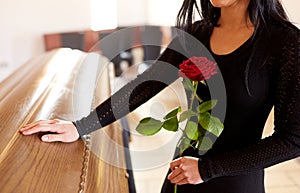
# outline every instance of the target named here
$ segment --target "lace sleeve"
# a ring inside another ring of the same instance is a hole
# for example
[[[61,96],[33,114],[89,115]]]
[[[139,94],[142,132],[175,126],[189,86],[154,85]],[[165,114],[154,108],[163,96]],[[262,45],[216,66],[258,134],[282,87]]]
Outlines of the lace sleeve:
[[[275,104],[274,105],[275,109],[274,134],[257,142],[257,143],[243,149],[225,153],[220,155],[209,156],[205,157],[199,161],[199,170],[202,178],[206,181],[216,177],[246,174],[246,173],[265,168],[273,165],[300,156],[300,77],[299,54],[299,31],[294,30],[287,38],[283,47],[279,66],[277,72]]]
[[[81,137],[82,136],[92,132],[111,123],[120,118],[124,116],[138,107],[147,101],[152,97],[158,93],[178,78],[178,66],[181,61],[185,58],[183,52],[175,38],[172,42],[159,58],[153,63],[151,67],[142,74],[122,88],[101,104],[86,117],[79,120],[73,122],[75,125]]]

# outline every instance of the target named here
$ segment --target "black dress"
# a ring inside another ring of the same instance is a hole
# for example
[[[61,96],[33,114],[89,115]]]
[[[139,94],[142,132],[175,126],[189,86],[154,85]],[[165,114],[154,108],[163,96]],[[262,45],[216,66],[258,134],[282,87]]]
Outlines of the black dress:
[[[270,100],[271,94],[269,89],[270,85],[270,79],[267,66],[262,66],[260,69],[259,66],[252,66],[249,72],[249,91],[245,85],[245,73],[248,62],[258,36],[252,36],[237,49],[231,53],[226,55],[216,55],[211,51],[209,41],[204,42],[205,45],[212,54],[222,74],[226,89],[227,100],[226,101],[226,115],[224,123],[224,131],[211,150],[203,156],[199,156],[197,152],[190,149],[183,155],[190,155],[204,159],[209,156],[218,155],[228,152],[234,151],[251,144],[260,140],[265,121],[272,107]],[[186,185],[178,186],[178,193],[184,192],[219,193],[264,193],[264,173],[262,168],[247,174],[232,176],[223,176],[212,179],[202,184],[196,185]],[[162,190],[163,193],[170,192],[174,192],[174,185],[169,182],[169,180],[165,180]],[[201,90],[197,92],[201,95]],[[254,63],[250,65],[258,65]]]
[[[224,80],[227,95],[226,106],[226,113],[224,123],[224,131],[214,144],[212,149],[202,156],[190,149],[185,154],[202,158],[198,163],[200,173],[204,183],[197,185],[186,185],[178,186],[178,193],[188,192],[215,193],[264,193],[264,168],[300,156],[300,73],[299,56],[299,30],[289,24],[284,25],[273,22],[269,26],[260,28],[257,33],[231,54],[221,56],[212,54],[218,64]],[[168,48],[155,64],[141,75],[128,84],[99,106],[87,117],[74,122],[81,136],[109,124],[132,111],[178,78],[177,71],[165,64],[171,64],[176,67],[186,58],[182,55]],[[201,22],[196,22],[192,34],[210,50],[209,39],[212,29],[206,26]],[[275,131],[272,136],[262,139],[261,138],[264,125],[270,111],[273,106],[275,107]],[[166,179],[161,192],[173,192],[173,185]]]

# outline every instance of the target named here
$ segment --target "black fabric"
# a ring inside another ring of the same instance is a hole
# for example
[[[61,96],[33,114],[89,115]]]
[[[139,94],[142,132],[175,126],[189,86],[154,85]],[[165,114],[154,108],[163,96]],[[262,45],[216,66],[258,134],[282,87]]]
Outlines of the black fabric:
[[[199,171],[205,183],[197,185],[189,185],[179,186],[178,193],[184,192],[219,193],[264,193],[264,184],[263,169],[272,165],[300,156],[300,150],[300,94],[299,37],[299,30],[294,26],[274,23],[270,23],[267,28],[261,28],[256,35],[231,54],[223,56],[214,55],[224,78],[227,96],[227,106],[223,132],[216,142],[211,150],[202,156],[198,156],[197,151],[186,154],[200,157],[199,166]],[[96,109],[101,125],[104,126],[125,115],[139,106],[175,80],[177,76],[177,71],[172,72],[165,68],[163,63],[157,62],[143,74],[123,88]],[[275,131],[273,135],[261,140],[264,124],[273,105],[275,109]],[[208,40],[212,30],[205,27],[200,21],[194,25],[193,35],[209,48]],[[185,58],[168,49],[167,49],[160,59],[176,66]],[[173,185],[166,179],[162,192],[172,192]],[[169,74],[164,82],[156,81],[145,81],[155,77],[159,77]],[[124,107],[124,101],[129,103],[129,108]]]

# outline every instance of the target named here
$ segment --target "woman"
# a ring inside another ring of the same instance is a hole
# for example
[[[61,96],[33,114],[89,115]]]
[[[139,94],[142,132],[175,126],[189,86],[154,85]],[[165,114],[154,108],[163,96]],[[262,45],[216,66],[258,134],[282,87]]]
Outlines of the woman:
[[[299,30],[289,22],[279,0],[201,0],[202,20],[198,22],[192,22],[193,12],[197,6],[196,0],[185,0],[178,16],[177,26],[191,34],[203,43],[215,58],[224,79],[227,96],[227,106],[223,132],[214,145],[212,149],[199,159],[199,155],[195,152],[186,152],[184,157],[178,158],[171,163],[170,172],[161,192],[173,192],[174,184],[178,184],[178,192],[225,193],[264,193],[264,168],[300,156],[300,131],[299,122],[300,102]],[[49,131],[56,132],[56,135],[43,135],[42,140],[47,142],[56,141],[71,142],[76,140],[80,137],[112,122],[128,113],[128,108],[122,107],[122,101],[129,101],[129,112],[133,110],[167,86],[159,81],[144,81],[153,76],[161,76],[165,73],[171,73],[165,70],[162,62],[159,66],[159,61],[167,62],[177,67],[184,60],[183,56],[167,48],[157,62],[139,77],[124,87],[110,98],[99,106],[87,117],[75,122],[53,120],[39,121],[23,127],[21,131],[25,136],[42,131]],[[275,109],[275,131],[273,135],[265,139],[261,139],[264,124],[273,105]],[[170,76],[165,82],[170,83],[177,78],[174,71],[175,76]]]

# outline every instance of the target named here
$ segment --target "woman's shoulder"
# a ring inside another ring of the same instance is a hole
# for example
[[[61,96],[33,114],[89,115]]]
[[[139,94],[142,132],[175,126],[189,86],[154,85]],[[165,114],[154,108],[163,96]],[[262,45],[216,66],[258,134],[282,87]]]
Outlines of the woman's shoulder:
[[[260,26],[258,31],[257,42],[257,46],[261,48],[266,48],[268,53],[272,55],[277,56],[282,54],[284,49],[294,49],[299,43],[299,38],[300,32],[298,28],[291,23],[289,22],[277,22],[273,21],[264,26]]]
[[[282,42],[282,43],[289,42],[299,43],[299,39],[300,31],[295,25],[290,22],[271,22],[271,24],[269,26],[269,30],[268,30],[273,40],[278,40]]]
[[[277,65],[276,69],[278,69],[282,67],[282,65],[287,64],[291,66],[298,63],[297,58],[299,50],[300,36],[300,31],[296,26],[289,22],[272,22],[268,27],[267,31],[266,29],[267,36],[263,36],[268,38],[268,42],[264,43],[269,43],[267,47],[268,52],[272,53],[273,55],[276,60],[275,62]]]

